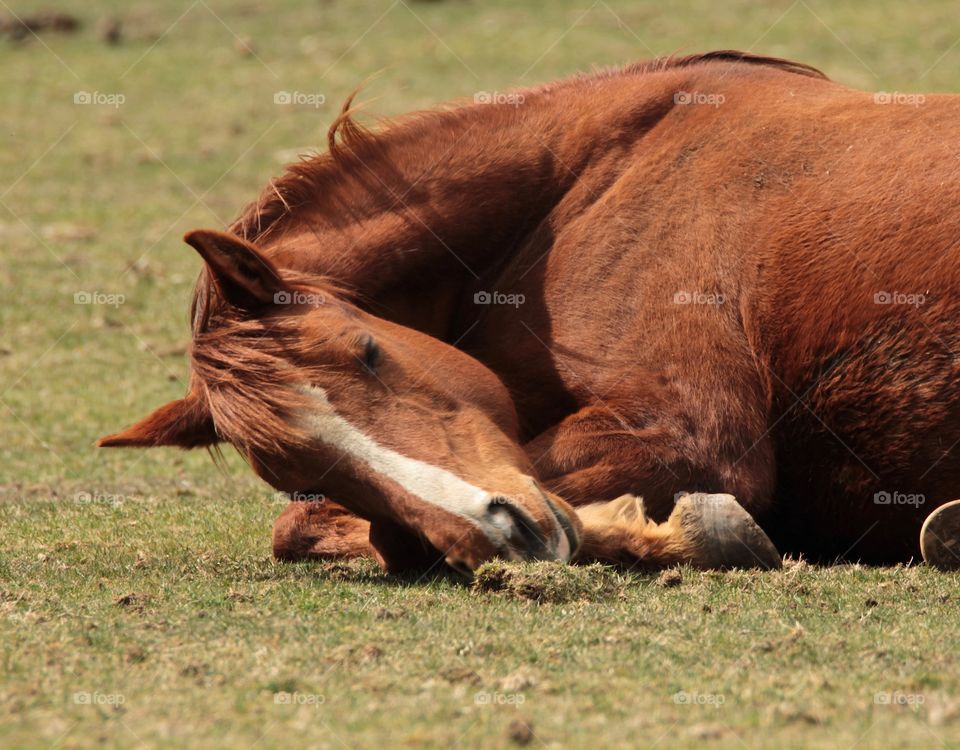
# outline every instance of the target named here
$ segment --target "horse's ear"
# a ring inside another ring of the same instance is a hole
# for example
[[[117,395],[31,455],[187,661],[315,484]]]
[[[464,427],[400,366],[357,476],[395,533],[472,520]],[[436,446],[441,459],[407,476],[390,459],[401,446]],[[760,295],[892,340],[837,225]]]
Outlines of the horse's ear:
[[[189,397],[173,401],[159,408],[143,419],[123,431],[100,438],[97,442],[98,447],[140,447],[173,446],[184,448],[206,447],[220,442],[208,410],[197,399]]]
[[[287,290],[275,266],[250,243],[234,235],[214,230],[200,229],[186,233],[184,241],[198,251],[205,261],[219,290],[228,303],[249,310],[274,301],[276,295]]]

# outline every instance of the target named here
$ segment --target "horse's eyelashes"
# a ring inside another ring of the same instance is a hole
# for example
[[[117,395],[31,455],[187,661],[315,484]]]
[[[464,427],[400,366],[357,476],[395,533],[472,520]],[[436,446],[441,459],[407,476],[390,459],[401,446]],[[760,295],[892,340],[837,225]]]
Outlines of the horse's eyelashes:
[[[369,335],[365,335],[361,341],[361,354],[360,359],[365,369],[374,374],[382,360],[382,351],[374,338]]]

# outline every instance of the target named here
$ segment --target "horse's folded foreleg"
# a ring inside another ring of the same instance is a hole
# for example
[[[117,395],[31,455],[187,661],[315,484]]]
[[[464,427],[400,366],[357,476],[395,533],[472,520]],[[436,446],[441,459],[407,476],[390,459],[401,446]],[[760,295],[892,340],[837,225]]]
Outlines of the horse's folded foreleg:
[[[658,525],[647,517],[640,498],[628,494],[610,502],[582,506],[576,510],[583,524],[583,534],[576,561],[602,561],[641,569],[654,570],[678,564],[688,564],[698,568],[778,568],[781,563],[777,550],[752,518],[730,495],[697,493],[680,497],[667,521]]]
[[[289,562],[305,560],[346,559],[361,557],[373,557],[385,569],[392,572],[427,569],[442,560],[442,556],[414,533],[396,524],[381,520],[372,524],[341,505],[328,500],[320,502],[291,502],[275,521],[273,531],[273,553],[275,558]]]
[[[374,556],[375,552],[370,542],[370,523],[335,503],[326,500],[322,502],[291,502],[276,520],[273,529],[273,554],[278,559],[288,561],[312,559],[350,558],[365,556]]]

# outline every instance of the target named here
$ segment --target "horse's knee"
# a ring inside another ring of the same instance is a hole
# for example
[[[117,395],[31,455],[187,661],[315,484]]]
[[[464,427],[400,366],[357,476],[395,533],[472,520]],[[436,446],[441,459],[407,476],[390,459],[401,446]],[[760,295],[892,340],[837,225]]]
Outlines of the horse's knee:
[[[627,493],[643,496],[647,515],[659,522],[665,521],[673,510],[677,497],[684,492],[730,493],[751,515],[761,515],[767,511],[773,494],[775,475],[775,457],[771,439],[762,419],[733,421],[706,429],[687,426],[690,421],[673,417],[667,411],[657,415],[652,408],[643,426],[631,427],[625,437],[623,424],[609,408],[586,407],[525,445],[528,454],[537,459],[538,472],[548,488],[576,506],[595,501],[599,497],[616,497]],[[629,413],[629,404],[621,410]]]

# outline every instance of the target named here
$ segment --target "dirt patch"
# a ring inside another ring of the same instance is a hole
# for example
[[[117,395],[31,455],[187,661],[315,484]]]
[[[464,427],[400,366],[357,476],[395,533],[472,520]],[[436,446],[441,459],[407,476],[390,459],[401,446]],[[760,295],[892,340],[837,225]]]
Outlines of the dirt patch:
[[[5,37],[17,41],[25,39],[30,36],[48,32],[59,33],[73,33],[79,30],[81,24],[78,18],[69,14],[55,11],[42,11],[31,15],[0,17],[0,37]]]
[[[394,620],[402,618],[406,615],[406,611],[401,608],[379,608],[374,615],[374,619],[379,620]]]
[[[530,745],[535,738],[535,734],[533,728],[533,722],[527,718],[519,717],[512,720],[507,729],[507,735],[511,742],[517,745],[524,746]]]
[[[123,35],[122,23],[118,18],[112,17],[103,17],[97,23],[96,29],[97,37],[103,42],[110,45],[117,45],[122,41]]]
[[[483,682],[481,676],[475,671],[466,667],[460,666],[450,666],[442,668],[439,672],[439,676],[451,684],[462,683],[473,685],[479,685]]]
[[[669,588],[680,586],[682,584],[683,580],[682,574],[679,569],[669,569],[663,571],[656,579],[655,584],[660,587]]]
[[[547,562],[517,564],[492,561],[481,566],[476,570],[473,585],[474,591],[499,594],[540,603],[559,603],[583,599],[590,600],[604,599],[624,587],[625,579],[612,568],[604,565],[570,566]]]

